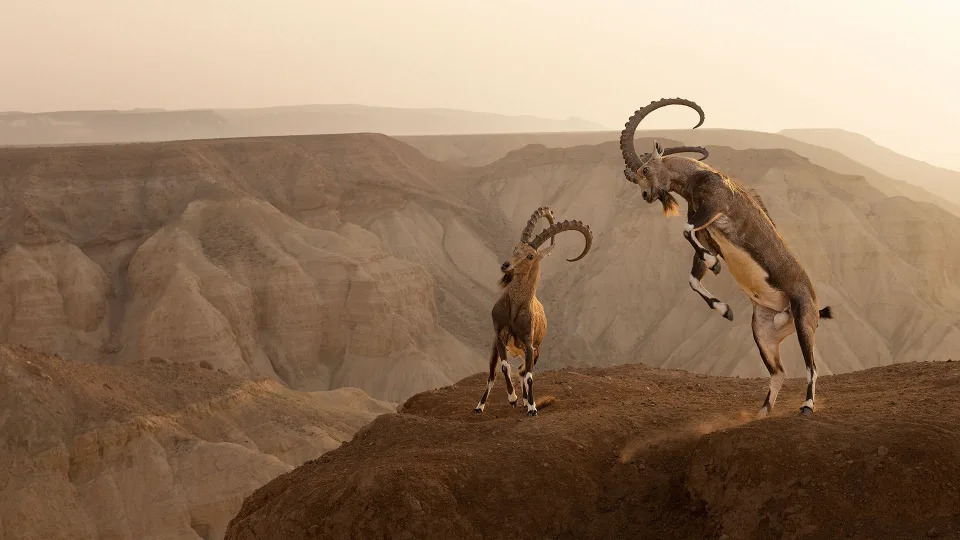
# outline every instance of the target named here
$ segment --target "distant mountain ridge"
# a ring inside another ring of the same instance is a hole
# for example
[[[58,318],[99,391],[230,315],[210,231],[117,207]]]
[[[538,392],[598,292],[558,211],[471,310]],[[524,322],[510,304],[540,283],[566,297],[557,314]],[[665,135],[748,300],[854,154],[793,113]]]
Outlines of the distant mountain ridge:
[[[855,160],[869,165],[880,173],[923,187],[933,193],[943,197],[955,204],[960,204],[960,172],[936,166],[926,162],[906,156],[879,144],[864,135],[840,129],[786,129],[779,133],[799,141],[831,148]]]
[[[601,125],[579,118],[549,119],[526,115],[518,116],[440,108],[420,109],[392,108],[347,104],[343,105],[311,105],[242,109],[209,109],[175,110],[151,109],[46,112],[40,113],[0,112],[0,146],[23,146],[135,142],[265,136],[375,132],[393,135],[593,131],[602,129]]]
[[[865,137],[850,132],[849,136],[865,139],[870,145],[894,155],[891,159],[876,159],[883,152],[849,152],[837,142],[823,137],[810,137],[810,142],[779,133],[714,128],[638,131],[638,137],[664,138],[709,147],[714,145],[742,149],[786,149],[801,155],[812,163],[840,173],[862,176],[872,185],[889,196],[904,196],[914,200],[933,203],[960,216],[960,197],[942,193],[946,186],[960,186],[960,182],[952,179],[954,174],[960,181],[960,172],[941,169],[906,157],[874,144]],[[536,133],[520,134],[399,137],[436,160],[470,166],[487,165],[528,144],[539,144],[551,147],[571,147],[581,145],[593,145],[617,140],[620,133],[607,131],[584,133]],[[915,163],[901,169],[902,176],[890,173],[889,161]],[[960,193],[960,188],[953,187],[954,193]]]

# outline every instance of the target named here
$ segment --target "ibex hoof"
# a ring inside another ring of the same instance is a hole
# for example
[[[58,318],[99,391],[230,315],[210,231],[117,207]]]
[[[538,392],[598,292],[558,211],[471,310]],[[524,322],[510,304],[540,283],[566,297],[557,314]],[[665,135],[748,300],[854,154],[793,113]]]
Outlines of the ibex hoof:
[[[804,416],[808,416],[812,415],[814,411],[811,407],[807,406],[803,406],[800,410],[800,415]]]
[[[709,269],[716,275],[720,274],[721,269],[721,265],[719,259],[717,259],[716,263]]]
[[[483,409],[479,407],[478,407],[474,409],[475,414],[476,413],[479,414],[483,412]]]
[[[531,410],[528,410],[527,415],[530,416],[537,416],[537,410],[535,409]]]
[[[515,401],[511,401],[510,404],[512,407],[516,408],[518,404],[518,400],[513,400]]]
[[[723,317],[730,321],[733,321],[733,317],[734,318],[732,309],[728,306],[727,307],[723,315]]]

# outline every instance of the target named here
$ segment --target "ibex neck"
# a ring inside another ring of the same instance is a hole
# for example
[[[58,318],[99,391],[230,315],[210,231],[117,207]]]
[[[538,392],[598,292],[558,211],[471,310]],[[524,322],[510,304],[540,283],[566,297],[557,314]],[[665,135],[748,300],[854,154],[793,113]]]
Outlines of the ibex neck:
[[[521,301],[531,301],[536,295],[540,273],[540,266],[539,261],[533,263],[529,271],[524,275],[518,275],[514,277],[513,287],[510,293],[514,300]]]
[[[676,193],[688,201],[690,190],[688,186],[689,178],[696,172],[705,170],[709,171],[713,171],[712,167],[700,161],[691,158],[680,156],[671,156],[663,158],[663,164],[670,173],[670,191]]]

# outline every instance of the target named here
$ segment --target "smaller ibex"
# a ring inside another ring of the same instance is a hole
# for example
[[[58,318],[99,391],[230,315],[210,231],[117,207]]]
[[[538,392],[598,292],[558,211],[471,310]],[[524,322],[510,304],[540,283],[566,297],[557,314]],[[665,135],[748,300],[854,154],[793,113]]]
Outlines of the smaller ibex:
[[[585,243],[582,253],[570,262],[582,259],[589,251],[592,241],[590,228],[579,221],[566,221],[555,223],[553,214],[548,207],[541,207],[534,212],[523,231],[519,242],[514,249],[511,259],[503,263],[501,267],[503,274],[500,284],[505,290],[493,308],[492,315],[495,337],[491,352],[487,385],[475,409],[477,413],[482,413],[494,383],[498,363],[505,377],[508,400],[515,407],[518,400],[511,378],[511,366],[508,360],[507,349],[515,356],[524,356],[525,361],[520,370],[522,394],[527,406],[527,415],[534,416],[538,413],[533,394],[533,369],[540,354],[540,348],[547,330],[547,321],[542,304],[536,297],[541,261],[553,250],[554,236],[563,231],[578,231],[584,235]],[[550,225],[535,237],[531,238],[535,224],[542,218],[546,218]],[[547,239],[551,239],[551,245],[541,248]]]

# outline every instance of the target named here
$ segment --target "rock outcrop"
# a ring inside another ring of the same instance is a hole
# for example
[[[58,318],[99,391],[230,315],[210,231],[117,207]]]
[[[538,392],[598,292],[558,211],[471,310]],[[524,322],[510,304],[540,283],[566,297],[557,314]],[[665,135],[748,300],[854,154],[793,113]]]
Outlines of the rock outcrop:
[[[557,400],[533,419],[507,404],[501,382],[482,416],[471,411],[486,379],[479,374],[445,388],[411,397],[396,413],[383,415],[343,446],[267,484],[248,497],[227,530],[226,539],[266,538],[509,538],[857,538],[890,539],[931,537],[956,538],[960,533],[960,370],[958,362],[917,362],[819,378],[817,411],[811,418],[798,415],[806,380],[787,379],[772,418],[753,420],[767,389],[766,380],[713,377],[636,365],[611,368],[569,368],[543,373],[536,379],[539,396],[554,395]]]

